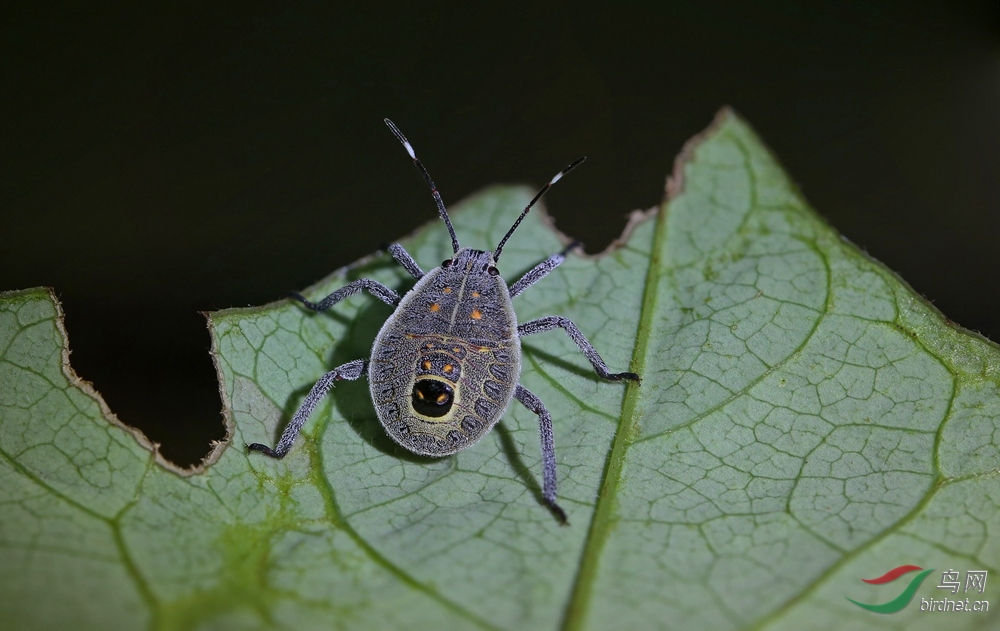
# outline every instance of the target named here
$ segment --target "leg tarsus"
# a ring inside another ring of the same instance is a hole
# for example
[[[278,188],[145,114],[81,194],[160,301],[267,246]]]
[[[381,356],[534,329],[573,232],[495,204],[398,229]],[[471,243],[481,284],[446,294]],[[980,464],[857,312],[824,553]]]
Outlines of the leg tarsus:
[[[356,380],[367,372],[367,360],[359,359],[342,365],[327,373],[318,380],[285,428],[279,441],[274,449],[259,443],[253,443],[246,445],[247,451],[257,451],[276,459],[282,459],[290,450],[303,426],[319,402],[329,391],[336,381],[347,380]]]
[[[258,443],[252,443],[244,445],[248,451],[258,451],[270,457],[274,458],[279,459],[283,457],[278,455],[269,447],[265,445]]]
[[[578,247],[584,246],[581,241],[575,239],[569,243],[560,253],[563,257],[567,256],[569,252]]]
[[[523,323],[518,326],[518,333],[521,337],[558,328],[562,328],[570,337],[591,363],[600,377],[611,380],[619,380],[626,379],[640,383],[642,379],[635,373],[631,372],[611,373],[597,351],[575,324],[570,319],[559,316],[548,316]]]
[[[543,500],[552,513],[562,525],[568,525],[566,513],[557,503],[557,481],[555,457],[554,436],[551,416],[540,399],[526,388],[518,384],[515,390],[515,397],[527,408],[538,416],[543,466]]]
[[[564,510],[555,502],[550,502],[546,500],[547,507],[550,511],[554,515],[561,526],[569,526],[568,518]]]

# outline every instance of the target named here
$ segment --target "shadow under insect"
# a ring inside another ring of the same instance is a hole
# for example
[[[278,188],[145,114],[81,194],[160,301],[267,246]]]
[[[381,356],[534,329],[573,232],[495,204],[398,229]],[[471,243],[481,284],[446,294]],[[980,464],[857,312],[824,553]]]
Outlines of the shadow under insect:
[[[329,402],[359,437],[381,452],[405,460],[421,463],[432,462],[438,459],[415,454],[401,447],[386,434],[375,412],[370,395],[367,376],[354,380],[341,380],[325,395]],[[346,325],[345,333],[330,349],[325,366],[329,370],[355,360],[369,358],[374,341],[382,325],[394,312],[394,308],[363,294],[351,298],[363,303],[357,314],[349,315],[333,308],[317,314],[301,307],[306,318],[331,318]],[[306,383],[291,393],[283,408],[281,426],[276,429],[279,437],[314,384]],[[381,257],[351,270],[345,276],[348,282],[376,275],[381,270],[396,267],[390,257]],[[317,438],[326,431],[328,422],[341,422],[322,412],[325,406],[321,404],[308,422],[315,425]],[[413,280],[402,277],[390,286],[402,296],[413,286]]]
[[[522,446],[515,441],[511,431],[505,424],[502,418],[493,429],[499,437],[500,448],[518,477],[522,482],[532,493],[538,503],[544,505],[545,501],[542,488],[531,469],[524,461],[522,454]]]
[[[604,381],[600,376],[595,373],[593,369],[578,360],[569,360],[563,357],[541,349],[537,344],[527,344],[522,342],[522,357],[528,358],[534,360],[541,360],[537,363],[544,365],[547,368],[555,367],[597,383]]]

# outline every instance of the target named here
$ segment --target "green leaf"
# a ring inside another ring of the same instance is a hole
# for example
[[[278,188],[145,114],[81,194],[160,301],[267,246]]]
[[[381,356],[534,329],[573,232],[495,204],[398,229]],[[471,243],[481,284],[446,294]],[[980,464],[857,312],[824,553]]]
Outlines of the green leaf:
[[[18,628],[573,629],[651,628],[768,629],[939,627],[942,617],[919,612],[919,597],[990,599],[995,612],[948,615],[948,628],[996,627],[1000,562],[1000,348],[951,324],[884,267],[858,252],[814,214],[749,127],[728,110],[682,153],[660,213],[635,214],[623,242],[598,257],[571,256],[561,268],[514,301],[520,320],[555,314],[572,317],[615,371],[633,369],[643,376],[642,386],[600,381],[566,335],[556,332],[525,338],[522,382],[544,401],[555,419],[560,498],[572,525],[561,528],[540,503],[540,459],[535,416],[515,403],[492,435],[451,458],[429,459],[408,454],[384,436],[362,382],[342,382],[316,411],[290,454],[281,462],[244,451],[245,442],[271,443],[316,379],[331,367],[366,355],[389,309],[367,296],[353,297],[326,314],[309,314],[287,301],[212,314],[210,321],[230,436],[197,471],[176,471],[139,435],[119,423],[94,391],[71,371],[59,304],[47,289],[0,294],[0,621]],[[933,574],[903,611],[886,616],[853,605],[893,600],[900,585],[871,586],[859,581],[903,564],[990,572],[984,595],[937,591]],[[532,191],[494,187],[463,203],[453,218],[463,245],[493,247]],[[503,272],[510,281],[562,245],[541,213],[530,216],[505,250]],[[371,277],[404,291],[413,282],[384,255],[331,274],[307,293],[319,297],[355,278]],[[435,222],[403,242],[426,270],[451,254],[444,228]]]

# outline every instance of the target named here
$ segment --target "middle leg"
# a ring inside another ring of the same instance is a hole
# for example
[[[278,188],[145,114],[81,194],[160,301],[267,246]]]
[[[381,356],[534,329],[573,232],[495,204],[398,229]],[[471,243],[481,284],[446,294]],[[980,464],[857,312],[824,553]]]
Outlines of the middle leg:
[[[635,373],[629,372],[611,373],[597,351],[575,324],[570,319],[559,316],[549,316],[523,323],[518,326],[518,333],[521,337],[558,328],[562,328],[570,337],[591,363],[598,374],[605,379],[614,380],[628,379],[633,381],[640,382],[640,377]]]

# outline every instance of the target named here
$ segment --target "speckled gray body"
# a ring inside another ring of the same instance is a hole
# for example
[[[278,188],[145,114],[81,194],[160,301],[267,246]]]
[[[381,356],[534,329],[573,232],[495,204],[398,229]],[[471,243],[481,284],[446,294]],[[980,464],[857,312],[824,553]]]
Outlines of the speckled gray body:
[[[491,430],[503,415],[514,394],[520,372],[520,347],[516,318],[507,286],[500,276],[488,272],[494,265],[492,253],[462,248],[448,265],[431,270],[404,296],[395,312],[383,325],[373,345],[369,368],[370,391],[379,419],[389,435],[408,450],[423,455],[442,456],[454,453],[474,443]],[[441,382],[454,391],[450,408],[440,416],[423,414],[414,407],[416,384],[426,380]]]

